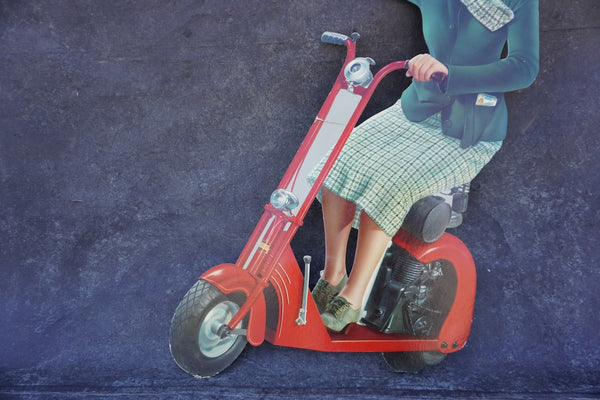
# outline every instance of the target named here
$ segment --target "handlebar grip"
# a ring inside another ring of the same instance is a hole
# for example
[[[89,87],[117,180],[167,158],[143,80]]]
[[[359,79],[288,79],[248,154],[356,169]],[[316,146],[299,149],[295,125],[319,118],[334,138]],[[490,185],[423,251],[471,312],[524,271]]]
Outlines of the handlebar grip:
[[[447,75],[446,75],[441,72],[434,72],[430,77],[430,81],[436,82],[437,83],[441,85],[443,84],[447,77]],[[409,67],[409,60],[405,60],[405,67],[403,68],[408,69]]]
[[[441,72],[435,72],[430,76],[430,80],[435,82],[441,85],[442,84],[443,84],[446,79],[447,76]]]
[[[345,45],[347,40],[349,39],[349,37],[345,35],[338,33],[326,31],[322,34],[321,39],[322,42],[331,44],[340,45]]]

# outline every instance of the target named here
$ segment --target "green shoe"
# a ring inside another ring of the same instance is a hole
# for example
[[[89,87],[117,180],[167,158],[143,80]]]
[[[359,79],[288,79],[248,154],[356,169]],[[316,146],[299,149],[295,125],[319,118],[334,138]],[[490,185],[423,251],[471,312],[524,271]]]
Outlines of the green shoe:
[[[335,296],[331,302],[328,305],[325,312],[321,316],[324,323],[327,328],[333,331],[338,332],[342,331],[348,324],[358,322],[361,314],[361,310],[354,310],[346,299],[340,296]]]
[[[330,284],[325,279],[321,278],[319,280],[311,293],[320,314],[324,312],[327,306],[330,302],[344,287],[348,279],[348,275],[344,275],[344,276],[338,285],[334,287]]]

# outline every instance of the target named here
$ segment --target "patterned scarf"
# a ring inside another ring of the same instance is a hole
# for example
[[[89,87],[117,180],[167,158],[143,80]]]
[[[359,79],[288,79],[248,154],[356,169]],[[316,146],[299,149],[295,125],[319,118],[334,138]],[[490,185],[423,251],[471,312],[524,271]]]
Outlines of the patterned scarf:
[[[492,32],[498,30],[509,22],[514,18],[514,14],[512,10],[500,0],[460,0],[467,8],[472,15],[481,23]]]

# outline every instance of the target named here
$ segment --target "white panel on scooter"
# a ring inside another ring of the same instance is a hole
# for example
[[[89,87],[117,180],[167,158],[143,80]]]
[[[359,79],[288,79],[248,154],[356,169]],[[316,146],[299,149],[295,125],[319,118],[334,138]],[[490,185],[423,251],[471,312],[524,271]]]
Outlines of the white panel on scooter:
[[[303,205],[312,186],[307,181],[308,176],[319,163],[335,145],[349,122],[362,97],[354,94],[346,90],[340,90],[336,96],[334,101],[318,132],[314,142],[307,154],[303,163],[297,172],[291,187],[286,188],[296,195],[299,201],[299,206]],[[296,210],[300,209],[301,207],[296,208]]]
[[[362,96],[354,94],[346,90],[340,90],[330,110],[325,119],[326,122],[341,124],[345,127],[355,110],[362,97]]]

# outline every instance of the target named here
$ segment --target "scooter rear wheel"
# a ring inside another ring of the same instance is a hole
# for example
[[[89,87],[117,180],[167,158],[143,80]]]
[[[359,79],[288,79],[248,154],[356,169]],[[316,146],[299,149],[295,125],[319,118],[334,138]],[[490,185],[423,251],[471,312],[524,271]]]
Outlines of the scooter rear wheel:
[[[172,319],[170,331],[170,350],[175,361],[186,372],[196,377],[209,377],[217,374],[230,365],[242,352],[247,342],[245,336],[232,334],[225,336],[221,336],[221,328],[228,323],[239,309],[244,297],[240,295],[225,295],[212,285],[200,279],[187,293],[178,306]],[[243,321],[235,328],[242,329],[247,322]]]
[[[410,352],[398,352],[382,353],[384,359],[389,367],[396,372],[401,372],[416,373],[426,367],[439,364],[446,356],[446,354],[438,351],[412,351]]]

